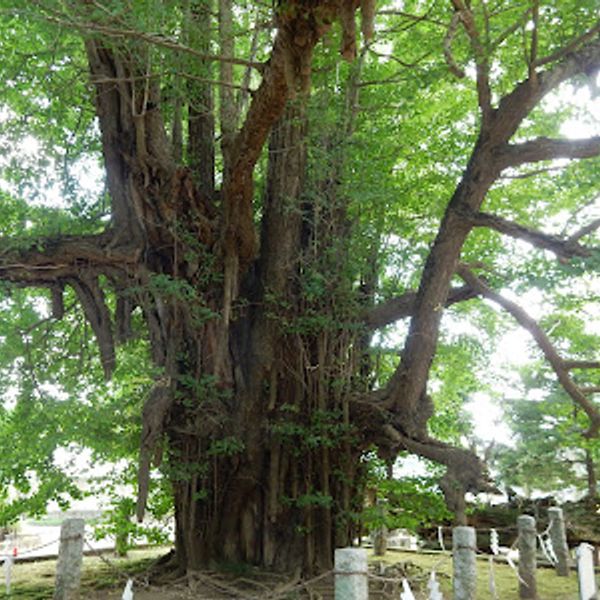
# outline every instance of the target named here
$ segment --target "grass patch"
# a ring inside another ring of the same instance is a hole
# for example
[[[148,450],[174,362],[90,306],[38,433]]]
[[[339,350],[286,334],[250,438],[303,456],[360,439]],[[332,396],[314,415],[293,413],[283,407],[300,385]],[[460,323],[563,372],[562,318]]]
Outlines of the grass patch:
[[[369,562],[376,562],[381,561],[387,564],[399,562],[411,563],[428,572],[435,570],[439,575],[438,580],[445,598],[452,598],[452,557],[448,554],[437,553],[427,554],[389,550],[384,557],[374,557],[369,551]],[[558,577],[553,569],[539,567],[537,571],[537,587],[540,600],[572,600],[578,597],[578,589],[576,573],[572,572],[569,577]],[[518,599],[518,580],[512,568],[506,564],[494,561],[494,577],[498,599],[503,600]],[[489,590],[490,572],[489,561],[487,557],[478,557],[477,564],[477,598],[482,600],[494,598]]]
[[[144,573],[154,560],[167,552],[166,547],[131,551],[127,558],[116,558],[109,554],[104,555],[111,565],[96,557],[85,557],[82,572],[82,598],[86,591],[90,593],[100,590],[122,590],[124,583],[123,575]],[[23,600],[47,600],[52,599],[56,566],[56,560],[50,560],[30,563],[18,563],[13,570],[13,593],[7,598]],[[427,554],[389,550],[384,557],[373,557],[371,552],[369,558],[371,563],[380,561],[386,564],[401,563],[415,566],[405,569],[409,576],[413,573],[422,573],[420,585],[432,570],[436,571],[444,597],[448,600],[452,597],[452,560],[450,555],[439,553]],[[539,568],[537,574],[538,593],[540,600],[572,600],[578,597],[576,573],[572,572],[568,578],[557,577],[553,569]],[[508,565],[494,562],[494,572],[497,595],[502,600],[518,600],[518,581],[514,572]],[[487,600],[492,598],[489,588],[489,564],[487,558],[481,556],[477,562],[477,600]],[[247,574],[247,566],[240,570],[240,565],[229,565],[229,571],[238,576]],[[4,590],[0,583],[0,595]],[[421,599],[427,596],[416,595]]]
[[[103,555],[111,565],[96,556],[87,556],[83,558],[82,573],[82,598],[87,592],[124,586],[124,574],[130,575],[143,573],[155,559],[166,553],[167,548],[151,548],[153,549],[132,550],[127,558],[117,558],[109,553]],[[28,563],[18,563],[14,566],[12,576],[12,594],[5,598],[24,600],[47,600],[53,597],[56,569],[56,560],[45,560]],[[0,584],[0,593],[4,591]]]

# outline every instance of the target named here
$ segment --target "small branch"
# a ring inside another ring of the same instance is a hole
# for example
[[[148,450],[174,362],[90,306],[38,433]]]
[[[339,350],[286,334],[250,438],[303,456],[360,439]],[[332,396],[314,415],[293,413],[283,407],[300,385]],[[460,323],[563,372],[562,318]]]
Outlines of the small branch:
[[[600,393],[600,386],[589,386],[585,387],[580,387],[582,393],[588,395],[596,394]]]
[[[526,179],[535,176],[550,172],[562,170],[565,166],[556,166],[552,167],[548,167],[531,170],[526,172],[513,175],[509,175],[505,174],[501,175],[500,179],[515,179],[513,180]]]
[[[391,60],[399,64],[403,67],[408,68],[414,68],[418,66],[421,62],[431,55],[431,52],[428,52],[420,57],[414,62],[410,63],[404,61],[400,58],[394,55],[378,52],[372,48],[374,47],[368,46],[367,49],[370,53],[380,58],[383,58]],[[396,75],[393,77],[397,77],[397,73]],[[386,82],[387,80],[382,81]]]
[[[482,45],[480,36],[472,11],[465,4],[462,0],[451,0],[458,15],[471,42],[471,46],[475,57],[478,100],[484,126],[489,122],[493,113],[491,102],[491,91],[489,81],[489,69],[488,58],[486,50]]]
[[[528,61],[529,73],[529,77],[534,80],[536,76],[535,66],[537,58],[538,44],[538,35],[539,13],[539,0],[533,0],[532,12],[533,28],[531,36],[531,41],[530,52]]]
[[[575,243],[583,237],[596,231],[600,226],[600,218],[594,220],[589,224],[583,227],[575,233],[568,238],[568,243]]]
[[[575,38],[565,46],[545,57],[536,60],[532,67],[536,68],[561,59],[569,54],[586,42],[594,38],[594,37],[600,30],[600,21],[594,27]]]
[[[465,78],[465,71],[458,65],[452,53],[452,44],[457,31],[458,26],[460,22],[460,13],[455,11],[443,41],[443,52],[450,71],[458,78]]]
[[[390,324],[398,320],[412,316],[414,309],[417,293],[412,291],[404,294],[381,303],[371,308],[364,317],[364,322],[369,330],[377,329]],[[478,293],[473,290],[468,286],[462,286],[462,287],[450,289],[447,300],[444,306],[448,307],[456,303],[472,299],[478,296]]]
[[[519,224],[489,213],[480,212],[467,217],[474,227],[487,227],[514,238],[523,240],[537,247],[552,251],[559,257],[564,258],[571,258],[575,256],[583,257],[587,257],[591,254],[590,250],[578,244],[576,240],[568,239],[564,240],[559,237],[528,228]]]
[[[600,155],[600,136],[595,136],[590,138],[571,140],[541,137],[519,144],[506,144],[498,153],[498,159],[502,169],[519,166],[523,164],[562,158],[573,159],[581,159],[594,157]]]
[[[424,15],[415,15],[398,10],[392,9],[385,9],[377,11],[377,15],[398,16],[411,20],[415,22],[428,22],[444,28],[447,26],[444,22],[429,17],[431,10]]]
[[[572,380],[564,363],[548,337],[533,318],[528,315],[521,307],[494,291],[478,278],[467,268],[463,266],[459,266],[457,271],[461,278],[471,287],[482,295],[498,304],[514,317],[517,322],[531,334],[554,371],[562,387],[575,403],[581,407],[590,419],[589,429],[582,435],[586,437],[597,437],[600,429],[600,413],[597,406],[585,396],[581,389]]]
[[[212,85],[217,86],[229,87],[238,90],[252,94],[254,90],[245,85],[241,85],[219,80],[201,77],[180,71],[170,71],[169,74],[189,80]],[[152,73],[152,74],[137,76],[126,76],[121,78],[113,77],[100,77],[92,75],[90,79],[91,83],[98,84],[133,82],[149,79],[157,79],[162,76],[160,73]]]
[[[497,38],[493,40],[490,44],[491,48],[496,48],[500,46],[505,40],[522,26],[525,22],[531,12],[531,8],[528,8],[523,12],[522,16],[518,19],[510,26],[503,30]]]
[[[111,27],[91,22],[80,22],[57,16],[46,15],[45,19],[53,23],[67,27],[100,34],[113,38],[128,38],[141,40],[150,44],[172,50],[186,53],[205,61],[210,61],[242,66],[252,68],[262,72],[264,68],[264,64],[260,62],[250,61],[236,57],[215,55],[201,52],[163,35],[143,32],[137,30],[116,28]]]

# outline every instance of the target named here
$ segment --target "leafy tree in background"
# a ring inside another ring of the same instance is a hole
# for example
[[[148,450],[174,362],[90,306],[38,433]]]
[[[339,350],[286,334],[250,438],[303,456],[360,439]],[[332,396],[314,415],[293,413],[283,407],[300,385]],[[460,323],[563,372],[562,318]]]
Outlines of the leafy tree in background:
[[[381,3],[373,32],[373,1],[288,0],[273,7],[226,0],[111,2],[32,2],[2,3],[2,121],[3,167],[0,262],[7,325],[2,386],[15,397],[2,411],[2,434],[30,422],[36,439],[22,469],[17,462],[0,476],[25,490],[27,473],[53,470],[52,450],[74,440],[97,445],[108,458],[130,457],[141,413],[137,516],[143,518],[148,498],[151,465],[158,465],[171,485],[176,523],[176,561],[181,570],[221,561],[247,562],[271,568],[313,571],[331,566],[333,546],[349,544],[356,532],[368,469],[361,457],[374,446],[385,461],[406,450],[446,466],[440,485],[458,522],[464,521],[464,494],[490,488],[481,460],[461,447],[451,419],[433,421],[434,406],[458,416],[461,400],[451,373],[472,390],[476,379],[466,373],[487,360],[474,342],[461,341],[470,351],[450,352],[457,335],[440,327],[444,307],[452,305],[452,322],[472,322],[491,336],[500,325],[480,303],[457,304],[480,295],[498,304],[533,335],[570,398],[585,414],[586,437],[598,435],[600,415],[591,394],[572,376],[573,368],[599,366],[564,353],[526,312],[498,290],[533,288],[550,271],[555,290],[573,287],[594,265],[593,239],[600,224],[588,210],[596,197],[600,138],[561,139],[560,126],[574,109],[544,100],[556,91],[596,82],[600,53],[595,2],[423,2]],[[372,335],[400,319],[410,320],[399,363],[370,350]],[[92,193],[84,175],[101,155],[106,174],[104,194]],[[61,198],[62,208],[43,206],[48,195]],[[356,41],[358,4],[363,42]],[[90,357],[92,334],[100,361]]]
[[[522,369],[524,393],[532,396],[536,399],[526,399],[506,398],[504,410],[507,422],[514,435],[514,447],[496,446],[492,452],[492,463],[499,472],[499,479],[509,486],[522,487],[528,496],[534,491],[552,492],[556,490],[577,490],[593,502],[598,496],[598,469],[600,462],[600,443],[598,438],[587,438],[581,434],[585,429],[586,417],[577,406],[573,404],[540,363]],[[580,330],[578,337],[571,331],[571,339],[577,339],[590,349],[597,347],[597,336],[583,335]],[[574,323],[566,318],[562,328],[569,324],[572,330]]]

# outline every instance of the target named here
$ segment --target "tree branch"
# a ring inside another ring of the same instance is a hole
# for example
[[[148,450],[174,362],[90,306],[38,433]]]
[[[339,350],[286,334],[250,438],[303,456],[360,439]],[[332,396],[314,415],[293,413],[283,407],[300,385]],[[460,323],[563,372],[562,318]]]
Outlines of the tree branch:
[[[594,157],[600,155],[600,135],[585,139],[556,139],[541,137],[518,144],[507,144],[498,151],[498,159],[503,169],[510,167],[516,167],[523,164],[562,158],[575,159],[581,159]]]
[[[582,393],[587,395],[596,394],[600,393],[600,386],[585,386],[587,387],[582,387],[580,388],[582,392]]]
[[[78,21],[63,15],[48,15],[44,16],[49,22],[69,28],[79,29],[83,31],[117,39],[127,38],[140,40],[155,46],[186,53],[204,61],[211,61],[254,68],[262,73],[265,64],[258,62],[245,60],[241,58],[204,53],[161,34],[145,32],[133,29],[117,28],[90,21]]]
[[[524,119],[545,95],[565,81],[578,74],[586,74],[598,70],[600,63],[600,40],[594,40],[579,48],[572,53],[566,52],[561,56],[561,60],[546,71],[536,72],[535,77],[530,77],[516,86],[513,91],[503,97],[494,115],[493,124],[490,128],[488,134],[495,139],[503,139],[506,143],[513,136]]]
[[[457,78],[465,78],[465,72],[458,64],[454,58],[452,51],[452,43],[456,34],[460,19],[460,12],[455,12],[449,25],[445,38],[444,36],[443,46],[444,56],[450,70]]]
[[[465,4],[464,0],[452,0],[452,3],[463,24],[465,30],[471,42],[471,46],[475,57],[478,100],[484,126],[489,122],[493,114],[491,99],[491,92],[489,80],[489,66],[487,53],[481,42],[480,36],[473,13]]]
[[[563,363],[565,369],[569,370],[576,369],[600,369],[600,361],[586,361],[572,360],[568,360]]]
[[[413,316],[417,293],[411,291],[385,301],[369,309],[364,316],[363,320],[369,330],[373,330],[383,327],[401,319]],[[480,295],[468,286],[463,286],[458,288],[451,288],[448,294],[447,302],[443,306],[448,307],[456,303],[472,299]]]
[[[594,232],[600,227],[600,218],[596,219],[573,234],[568,238],[568,243],[576,243],[580,239],[585,236]]]
[[[11,241],[7,239],[0,239],[0,279],[22,284],[47,286],[67,277],[76,277],[84,266],[88,269],[95,270],[122,268],[136,263],[138,257],[133,249],[123,246],[119,247],[110,245],[114,233],[110,229],[102,234],[85,236],[67,236],[40,238],[25,249],[16,249],[11,246]]]
[[[561,59],[589,40],[593,39],[596,34],[600,31],[600,21],[594,27],[575,38],[570,42],[555,52],[545,57],[536,60],[533,65],[536,68]]]
[[[574,240],[569,239],[564,240],[556,236],[531,229],[493,214],[479,212],[468,217],[474,227],[485,227],[490,228],[514,238],[523,240],[537,247],[552,251],[560,258],[587,257],[591,255],[590,250],[580,245]]]
[[[532,318],[520,307],[515,303],[505,298],[487,286],[482,280],[478,278],[467,268],[461,265],[456,269],[461,278],[470,286],[482,295],[498,304],[513,316],[517,322],[531,334],[556,374],[559,381],[563,388],[575,403],[579,405],[589,417],[590,421],[589,429],[583,434],[587,437],[597,437],[600,429],[600,412],[597,406],[585,396],[580,387],[575,384],[569,374],[564,362],[548,337],[539,326],[536,321]]]
[[[97,340],[103,369],[106,379],[110,379],[116,362],[112,322],[103,292],[100,286],[97,276],[87,275],[68,280],[69,285],[74,289],[82,305],[85,315],[93,330]]]

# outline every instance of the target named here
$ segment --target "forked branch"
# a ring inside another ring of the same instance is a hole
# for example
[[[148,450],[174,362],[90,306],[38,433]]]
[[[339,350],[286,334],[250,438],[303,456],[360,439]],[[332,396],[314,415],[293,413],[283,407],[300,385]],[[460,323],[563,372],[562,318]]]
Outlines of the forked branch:
[[[572,364],[563,360],[548,337],[535,320],[523,309],[514,302],[504,297],[493,290],[464,265],[460,265],[456,271],[464,281],[483,296],[495,302],[507,311],[523,327],[531,334],[554,371],[562,387],[575,403],[579,405],[589,417],[590,425],[584,433],[585,437],[597,437],[600,429],[600,412],[597,406],[587,397],[582,389],[572,379],[567,365]]]

